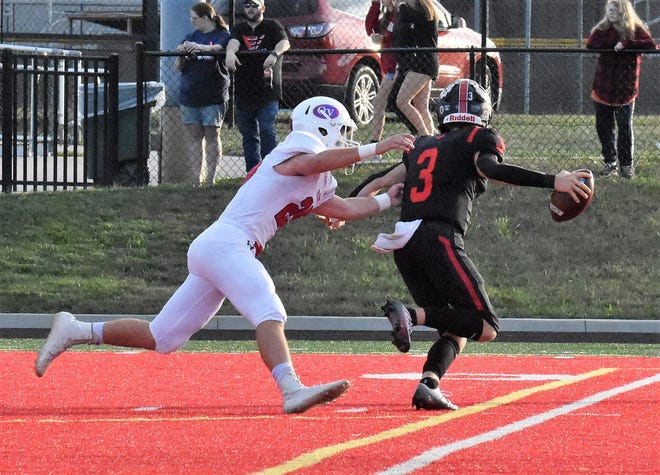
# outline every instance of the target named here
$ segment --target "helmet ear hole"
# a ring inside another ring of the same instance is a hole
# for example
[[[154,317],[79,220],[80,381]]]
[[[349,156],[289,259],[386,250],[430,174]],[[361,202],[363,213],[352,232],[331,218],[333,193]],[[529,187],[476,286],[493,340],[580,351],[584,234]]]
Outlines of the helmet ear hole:
[[[328,133],[327,129],[320,127],[318,127],[318,130],[321,135],[325,137],[326,135],[327,137]]]

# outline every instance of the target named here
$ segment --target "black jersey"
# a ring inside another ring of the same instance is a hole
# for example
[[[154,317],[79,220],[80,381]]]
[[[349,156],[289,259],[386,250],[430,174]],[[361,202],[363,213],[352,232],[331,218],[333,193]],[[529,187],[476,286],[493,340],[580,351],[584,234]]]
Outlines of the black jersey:
[[[401,212],[401,221],[410,221],[419,219],[443,221],[457,226],[461,233],[465,233],[469,225],[472,209],[472,201],[486,189],[486,179],[477,174],[474,157],[477,152],[486,152],[497,156],[501,163],[505,149],[504,139],[494,130],[476,126],[456,129],[444,135],[418,137],[412,152],[404,155],[403,160],[407,170]]]
[[[247,106],[259,106],[267,102],[278,100],[282,97],[282,57],[278,58],[276,63],[272,67],[272,84],[264,78],[263,62],[270,53],[281,40],[288,39],[283,26],[277,20],[265,18],[254,29],[246,22],[237,23],[232,29],[232,39],[238,40],[240,44],[239,51],[261,51],[261,54],[242,55],[239,59],[242,64],[236,70],[234,83],[236,101]]]

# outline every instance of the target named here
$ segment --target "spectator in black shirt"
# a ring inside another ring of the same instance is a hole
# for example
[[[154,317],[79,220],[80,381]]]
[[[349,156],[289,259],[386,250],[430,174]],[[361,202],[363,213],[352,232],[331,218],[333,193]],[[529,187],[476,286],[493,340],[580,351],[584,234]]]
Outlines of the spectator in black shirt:
[[[243,144],[247,173],[277,146],[275,121],[279,108],[279,101],[282,97],[281,76],[282,65],[281,56],[290,46],[283,26],[275,20],[264,18],[265,7],[264,0],[246,0],[243,5],[246,21],[235,25],[226,50],[226,65],[229,71],[235,71],[235,96],[238,126],[243,138]],[[259,51],[261,54],[247,54],[236,57],[238,51]]]

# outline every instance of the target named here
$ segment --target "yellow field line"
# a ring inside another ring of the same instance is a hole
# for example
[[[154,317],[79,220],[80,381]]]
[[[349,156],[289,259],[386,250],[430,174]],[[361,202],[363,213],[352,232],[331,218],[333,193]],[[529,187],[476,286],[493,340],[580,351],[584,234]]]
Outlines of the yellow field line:
[[[467,407],[457,410],[391,429],[369,436],[317,449],[299,456],[280,465],[258,472],[253,475],[279,475],[289,473],[296,470],[309,467],[318,463],[325,459],[336,455],[342,452],[410,434],[428,428],[456,419],[514,402],[534,394],[558,388],[591,378],[614,372],[618,368],[602,368],[597,370],[581,374],[575,378],[550,382],[542,385],[513,392],[507,395],[495,398],[487,402]]]

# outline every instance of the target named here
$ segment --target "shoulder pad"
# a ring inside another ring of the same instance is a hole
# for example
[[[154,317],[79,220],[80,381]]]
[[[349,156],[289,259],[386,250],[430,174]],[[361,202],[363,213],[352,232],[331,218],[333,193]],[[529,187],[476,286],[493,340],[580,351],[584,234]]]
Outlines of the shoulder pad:
[[[504,139],[496,130],[488,128],[480,128],[475,137],[473,142],[477,148],[483,151],[490,151],[502,157],[503,157],[506,151],[506,145]]]

